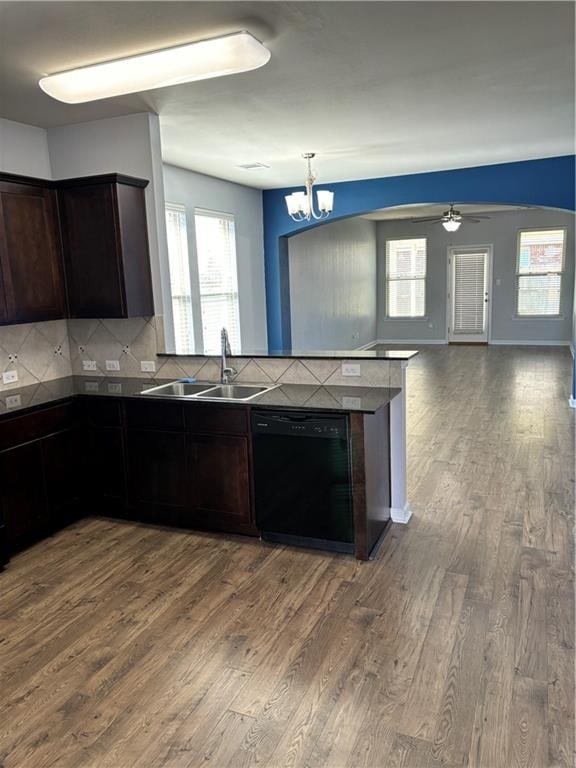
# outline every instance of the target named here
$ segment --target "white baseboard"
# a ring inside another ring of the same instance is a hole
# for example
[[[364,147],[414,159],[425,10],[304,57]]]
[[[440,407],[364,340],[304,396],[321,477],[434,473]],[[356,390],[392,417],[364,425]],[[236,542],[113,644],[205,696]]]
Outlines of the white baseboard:
[[[374,342],[369,346],[373,346],[376,344],[385,344],[404,345],[405,348],[408,345],[445,345],[448,343],[446,339],[426,340],[422,340],[412,339],[408,340],[404,339],[380,339]]]
[[[569,404],[571,408],[576,408],[576,398],[575,398],[572,396],[570,396],[569,400]]]
[[[570,342],[568,341],[553,341],[531,340],[496,340],[492,339],[489,343],[492,345],[502,345],[519,347],[524,346],[569,346]]]
[[[412,516],[412,511],[408,502],[403,508],[391,508],[390,512],[392,522],[403,524],[407,524]]]

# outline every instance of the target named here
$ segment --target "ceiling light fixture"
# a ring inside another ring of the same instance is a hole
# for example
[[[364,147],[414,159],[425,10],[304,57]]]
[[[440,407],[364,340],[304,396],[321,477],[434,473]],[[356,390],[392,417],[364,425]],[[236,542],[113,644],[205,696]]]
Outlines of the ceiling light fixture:
[[[83,67],[43,77],[39,82],[40,88],[53,98],[68,103],[81,103],[211,78],[220,77],[252,70],[263,66],[269,61],[271,53],[265,46],[248,32],[242,31],[231,34]]]
[[[318,220],[327,218],[333,210],[334,193],[327,190],[317,190],[317,197],[318,207],[320,212],[317,214],[314,208],[313,187],[316,177],[313,173],[311,167],[311,159],[315,157],[315,153],[306,153],[302,156],[307,162],[307,175],[305,183],[306,192],[298,191],[284,197],[289,214],[294,221],[310,221],[311,219]]]
[[[449,232],[454,232],[458,230],[461,225],[461,221],[458,221],[453,218],[450,218],[442,222],[443,227]]]

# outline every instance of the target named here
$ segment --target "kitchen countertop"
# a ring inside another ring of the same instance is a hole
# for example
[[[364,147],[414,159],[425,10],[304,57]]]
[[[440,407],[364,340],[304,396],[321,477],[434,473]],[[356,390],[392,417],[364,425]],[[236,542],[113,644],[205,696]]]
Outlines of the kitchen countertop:
[[[341,360],[354,359],[375,360],[408,361],[418,354],[418,350],[386,349],[357,349],[355,350],[327,350],[309,351],[289,350],[271,351],[263,350],[234,352],[226,356],[230,358],[285,358],[308,359],[332,359]],[[172,358],[185,357],[207,357],[220,358],[216,353],[193,352],[186,354],[159,352],[157,357],[168,357]]]
[[[226,407],[242,405],[257,408],[271,408],[347,412],[374,413],[387,404],[402,391],[398,388],[329,386],[294,384],[282,384],[248,401],[209,400],[204,398],[180,398],[155,396],[150,398],[141,394],[144,389],[168,383],[173,379],[150,379],[138,378],[72,376],[23,387],[0,391],[0,418],[38,407],[53,404],[81,395],[145,399],[153,401],[184,402],[192,407],[199,404],[216,404]]]

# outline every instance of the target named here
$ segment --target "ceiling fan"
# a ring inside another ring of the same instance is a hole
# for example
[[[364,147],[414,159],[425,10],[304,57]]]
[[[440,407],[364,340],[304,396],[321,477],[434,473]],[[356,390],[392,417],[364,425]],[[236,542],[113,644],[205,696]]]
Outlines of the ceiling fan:
[[[425,218],[413,219],[411,223],[420,223],[424,222],[437,223],[441,223],[446,230],[450,232],[457,231],[463,222],[470,223],[478,223],[483,219],[489,219],[489,216],[479,215],[463,214],[458,210],[454,208],[454,204],[450,204],[449,210],[445,211],[441,216],[437,216]]]

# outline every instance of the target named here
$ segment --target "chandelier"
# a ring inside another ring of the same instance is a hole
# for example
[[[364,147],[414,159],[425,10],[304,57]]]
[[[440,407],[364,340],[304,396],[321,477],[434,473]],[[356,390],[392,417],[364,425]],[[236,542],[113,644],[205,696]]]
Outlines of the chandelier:
[[[307,162],[307,175],[305,183],[306,192],[295,192],[285,197],[288,213],[294,221],[310,221],[311,219],[318,220],[327,218],[333,210],[333,205],[334,193],[327,190],[317,190],[317,201],[319,212],[318,214],[314,207],[313,187],[316,177],[312,172],[311,163],[311,159],[315,157],[315,153],[306,153],[302,156]]]

